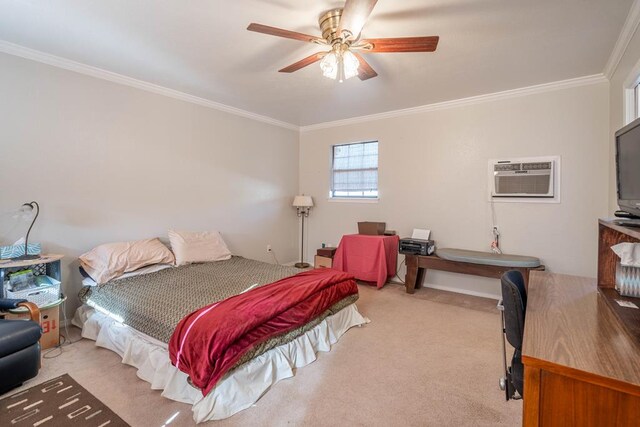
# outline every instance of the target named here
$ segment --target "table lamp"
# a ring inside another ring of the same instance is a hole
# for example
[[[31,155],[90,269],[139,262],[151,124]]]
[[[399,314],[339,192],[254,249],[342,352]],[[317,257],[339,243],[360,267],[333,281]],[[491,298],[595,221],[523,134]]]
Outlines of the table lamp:
[[[26,235],[24,245],[24,254],[13,259],[15,260],[31,260],[40,258],[40,255],[28,255],[28,245],[29,235],[32,228],[39,214],[39,206],[37,202],[33,201],[29,203],[25,203],[21,206],[20,210],[24,218],[28,218],[32,214],[35,208],[35,214]]]
[[[310,209],[314,206],[312,196],[299,195],[295,197],[292,205],[296,208],[297,216],[302,218],[301,246],[301,257],[300,262],[293,265],[297,268],[308,268],[310,265],[304,261],[304,223],[305,217],[309,216]]]

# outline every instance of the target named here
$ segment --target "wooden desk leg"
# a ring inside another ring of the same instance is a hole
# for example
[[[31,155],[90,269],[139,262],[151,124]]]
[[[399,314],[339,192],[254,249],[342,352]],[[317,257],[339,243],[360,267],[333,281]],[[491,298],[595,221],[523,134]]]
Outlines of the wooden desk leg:
[[[414,288],[418,289],[422,288],[423,283],[425,275],[426,275],[426,268],[418,267],[417,273],[416,276],[416,280]]]
[[[414,294],[417,281],[418,271],[418,260],[417,256],[413,255],[405,255],[406,268],[405,283],[407,293]]]

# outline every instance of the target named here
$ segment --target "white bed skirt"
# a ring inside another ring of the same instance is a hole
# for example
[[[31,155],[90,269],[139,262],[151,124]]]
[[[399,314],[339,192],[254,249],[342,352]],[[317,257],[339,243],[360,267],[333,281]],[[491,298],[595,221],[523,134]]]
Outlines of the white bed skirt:
[[[187,375],[174,367],[170,362],[167,345],[123,324],[112,318],[86,305],[81,306],[76,312],[72,323],[82,329],[82,337],[94,340],[96,345],[113,351],[120,355],[123,363],[136,367],[138,377],[150,383],[152,389],[163,390],[162,396],[177,401],[192,404],[193,418],[198,423],[210,420],[217,420],[226,418],[253,405],[271,386],[281,380],[294,376],[294,368],[300,368],[315,361],[317,352],[322,351],[328,352],[343,334],[353,326],[359,326],[370,321],[359,313],[354,303],[339,312],[328,317],[311,330],[289,343],[276,347],[253,359],[223,378],[205,398],[200,391],[187,383]]]

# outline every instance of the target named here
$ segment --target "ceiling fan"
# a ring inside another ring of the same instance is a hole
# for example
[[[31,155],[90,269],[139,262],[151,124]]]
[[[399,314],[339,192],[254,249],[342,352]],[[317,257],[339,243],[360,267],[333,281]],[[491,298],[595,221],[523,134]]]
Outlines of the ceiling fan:
[[[248,25],[247,30],[275,36],[313,43],[323,46],[331,47],[329,51],[317,52],[278,71],[291,73],[319,61],[323,76],[341,81],[357,76],[363,81],[378,75],[359,53],[422,52],[435,52],[440,36],[391,38],[374,38],[360,39],[361,31],[378,0],[346,0],[344,7],[330,10],[323,13],[319,19],[319,26],[322,33],[321,37],[314,36],[255,23]]]

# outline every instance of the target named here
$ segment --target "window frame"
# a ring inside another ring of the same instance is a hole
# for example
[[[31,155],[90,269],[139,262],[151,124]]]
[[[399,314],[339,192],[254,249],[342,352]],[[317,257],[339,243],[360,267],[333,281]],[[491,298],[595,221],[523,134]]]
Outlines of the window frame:
[[[636,119],[640,117],[640,87],[638,87],[640,84],[640,59],[634,66],[627,76],[623,84],[623,121],[624,119],[623,125],[627,125]]]
[[[369,140],[365,140],[354,142],[332,144],[330,147],[330,159],[329,194],[328,200],[338,202],[351,202],[376,203],[379,199],[380,195],[379,182],[380,160],[380,152],[379,154],[380,142],[378,139],[371,139]],[[353,169],[348,170],[375,170],[378,179],[376,191],[376,195],[366,196],[368,195],[354,195],[336,196],[334,188],[334,177],[335,147],[363,144],[367,144],[370,143],[374,143],[378,144],[377,167],[375,168]]]

